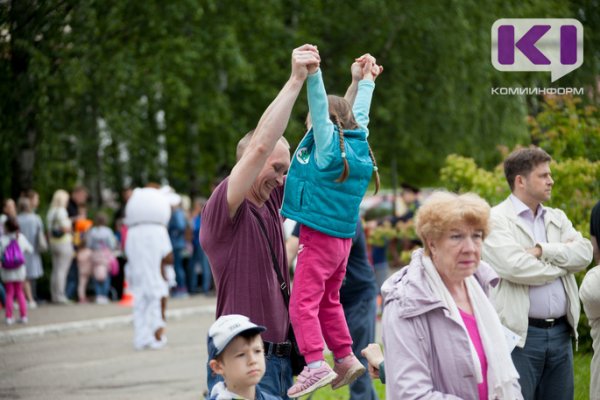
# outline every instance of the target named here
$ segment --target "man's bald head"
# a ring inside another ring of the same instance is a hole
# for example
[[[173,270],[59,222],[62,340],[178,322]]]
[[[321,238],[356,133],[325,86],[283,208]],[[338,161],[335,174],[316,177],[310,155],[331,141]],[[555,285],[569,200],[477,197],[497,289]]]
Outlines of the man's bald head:
[[[254,129],[250,131],[240,139],[237,145],[236,152],[236,162],[240,160],[242,156],[249,144],[255,131]],[[290,145],[286,138],[282,136],[280,139],[286,146],[289,150]]]

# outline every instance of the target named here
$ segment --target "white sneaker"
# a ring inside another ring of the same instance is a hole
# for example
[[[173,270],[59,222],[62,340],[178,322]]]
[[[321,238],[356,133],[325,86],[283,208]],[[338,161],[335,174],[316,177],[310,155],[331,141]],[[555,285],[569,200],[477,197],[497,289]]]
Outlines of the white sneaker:
[[[14,324],[15,322],[14,318],[10,317],[11,318],[6,318],[6,324],[9,325],[9,326]]]
[[[149,345],[148,347],[151,349],[156,350],[161,349],[166,346],[167,342],[167,337],[164,335],[162,335],[161,340],[156,340]]]
[[[33,309],[37,308],[37,303],[34,301],[32,301],[28,303],[28,307],[29,309]]]
[[[18,322],[19,323],[23,324],[27,324],[28,322],[28,317],[23,317],[19,319]]]
[[[95,304],[104,305],[109,304],[109,299],[105,296],[97,296],[95,302],[97,303]]]

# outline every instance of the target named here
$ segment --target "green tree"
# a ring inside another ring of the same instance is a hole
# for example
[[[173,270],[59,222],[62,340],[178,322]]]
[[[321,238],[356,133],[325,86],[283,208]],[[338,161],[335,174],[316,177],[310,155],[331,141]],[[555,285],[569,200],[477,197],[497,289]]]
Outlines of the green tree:
[[[363,0],[350,3],[331,0],[281,1],[246,0],[235,2],[210,0],[154,1],[77,0],[13,1],[0,2],[0,101],[3,117],[0,121],[0,169],[2,194],[16,196],[23,188],[36,187],[47,200],[53,190],[82,182],[92,189],[98,202],[102,188],[120,189],[124,185],[168,180],[178,191],[207,195],[215,177],[233,165],[235,143],[245,132],[252,129],[289,74],[289,50],[307,41],[319,46],[327,91],[342,94],[350,81],[349,67],[354,57],[370,51],[386,69],[379,79],[371,113],[372,143],[384,182],[389,184],[390,166],[396,164],[402,179],[424,185],[436,182],[438,170],[449,153],[468,155],[487,169],[501,161],[496,145],[509,147],[530,142],[525,115],[541,112],[539,98],[490,96],[491,86],[548,86],[548,73],[512,74],[496,72],[490,64],[490,27],[500,17],[576,17],[584,22],[586,61],[581,68],[564,78],[564,82],[592,87],[598,71],[598,4],[594,1],[493,1],[483,6],[476,0],[435,2]],[[304,92],[298,101],[286,134],[294,147],[304,133],[303,123],[307,110]]]
[[[581,98],[566,96],[558,97],[548,96],[542,106],[542,111],[534,118],[529,118],[528,122],[531,132],[532,142],[544,148],[553,155],[554,159],[558,160],[581,157],[594,161],[600,160],[600,115],[600,111],[596,105],[584,103]]]

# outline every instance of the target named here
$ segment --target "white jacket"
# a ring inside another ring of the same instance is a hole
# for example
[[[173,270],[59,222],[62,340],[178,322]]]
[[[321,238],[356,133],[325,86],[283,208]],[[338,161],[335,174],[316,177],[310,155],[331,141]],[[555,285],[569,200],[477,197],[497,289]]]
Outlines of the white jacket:
[[[577,326],[580,314],[580,307],[577,284],[573,273],[586,269],[592,259],[592,247],[591,242],[574,229],[572,224],[562,210],[546,207],[546,213],[544,217],[547,239],[546,243],[537,243],[525,225],[520,220],[509,198],[491,209],[491,232],[484,242],[483,257],[495,270],[501,278],[501,283],[491,292],[491,298],[503,324],[521,337],[518,346],[523,348],[526,340],[530,302],[529,297],[529,287],[546,284],[560,278],[565,288],[568,304],[567,317],[577,340]],[[536,243],[542,247],[542,256],[539,260],[525,250],[534,247]]]
[[[600,265],[599,265],[588,271],[581,284],[580,297],[583,303],[583,307],[591,327],[591,334],[593,342],[594,355],[593,356],[591,366],[590,400],[600,400]]]

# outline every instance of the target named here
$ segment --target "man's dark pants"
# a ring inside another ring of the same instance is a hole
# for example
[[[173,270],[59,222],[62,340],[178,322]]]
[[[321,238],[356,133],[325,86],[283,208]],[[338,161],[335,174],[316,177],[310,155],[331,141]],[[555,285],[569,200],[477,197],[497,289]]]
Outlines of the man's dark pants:
[[[528,326],[526,342],[524,348],[516,347],[511,354],[515,366],[520,376],[519,382],[525,400],[569,400],[574,398],[574,382],[573,353],[571,339],[571,328],[567,321],[549,328],[540,328],[532,326]]]

